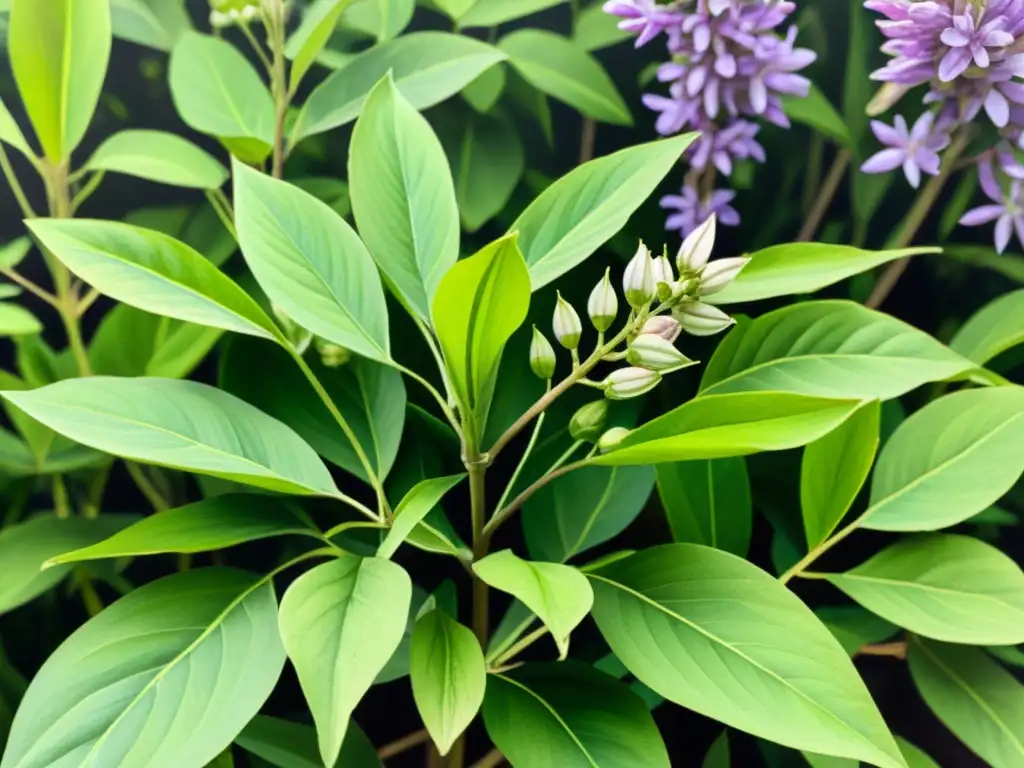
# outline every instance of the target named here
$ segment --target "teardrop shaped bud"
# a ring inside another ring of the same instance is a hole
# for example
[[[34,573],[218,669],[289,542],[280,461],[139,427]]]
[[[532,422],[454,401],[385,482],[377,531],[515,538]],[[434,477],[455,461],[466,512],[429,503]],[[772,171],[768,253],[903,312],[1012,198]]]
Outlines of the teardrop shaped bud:
[[[556,340],[564,347],[571,350],[577,348],[582,334],[582,325],[579,317],[572,305],[563,298],[558,292],[555,311],[553,317],[553,330]]]
[[[678,337],[682,329],[679,323],[673,317],[666,315],[659,315],[648,319],[641,328],[640,333],[642,335],[651,334],[656,335],[670,342],[674,342]]]
[[[718,259],[707,264],[700,276],[700,295],[709,295],[720,291],[729,285],[749,262],[751,258],[741,257]]]
[[[595,443],[602,433],[608,416],[609,405],[607,399],[603,399],[586,404],[576,411],[569,424],[569,432],[573,439]]]
[[[624,295],[628,303],[635,309],[641,309],[647,307],[655,296],[656,288],[653,266],[653,260],[647,247],[641,242],[634,256],[626,267],[623,278]]]
[[[672,315],[680,324],[683,330],[694,336],[708,336],[716,334],[732,326],[736,321],[717,307],[697,301],[684,301],[672,309]]]
[[[613,427],[606,431],[599,439],[597,444],[601,453],[605,453],[614,449],[630,434],[631,430],[621,427]]]
[[[675,276],[673,268],[667,255],[663,255],[653,260],[652,267],[656,286],[663,284],[670,284],[675,282]]]
[[[344,365],[350,361],[352,354],[350,350],[344,347],[317,337],[315,344],[323,365],[328,368],[336,368]]]
[[[707,220],[685,238],[677,255],[677,267],[681,276],[687,273],[696,273],[706,265],[709,259],[713,248],[716,235],[716,217],[713,213]]]
[[[654,371],[662,372],[694,364],[694,362],[681,353],[672,343],[655,334],[641,334],[632,342],[627,353],[626,359],[631,365]]]
[[[616,293],[610,279],[610,267],[605,273],[603,278],[595,287],[589,296],[587,308],[590,319],[594,327],[602,333],[608,330],[614,322],[618,309],[618,301]]]
[[[557,361],[553,347],[543,334],[533,325],[533,335],[530,350],[530,366],[535,375],[546,381],[553,377]]]
[[[608,375],[602,384],[606,398],[614,400],[624,400],[642,395],[654,388],[661,380],[661,376],[658,372],[636,367],[630,367],[617,370]]]

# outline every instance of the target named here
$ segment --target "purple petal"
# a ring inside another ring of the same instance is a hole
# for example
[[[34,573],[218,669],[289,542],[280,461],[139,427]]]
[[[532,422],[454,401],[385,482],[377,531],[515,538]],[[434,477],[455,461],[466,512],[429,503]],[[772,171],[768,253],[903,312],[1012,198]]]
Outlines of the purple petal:
[[[1012,220],[1009,214],[1004,213],[998,220],[995,229],[995,243],[997,252],[1001,254],[1005,251],[1011,237],[1012,231]]]
[[[719,90],[717,78],[713,77],[708,80],[704,93],[704,109],[708,116],[713,119],[718,115],[720,105],[719,100]]]
[[[707,24],[701,24],[693,30],[693,40],[694,50],[698,53],[702,53],[708,49],[711,43],[711,27]]]
[[[860,170],[865,173],[873,174],[890,172],[900,166],[907,158],[905,150],[900,149],[885,149],[868,158],[862,165]]]
[[[1009,32],[1002,30],[995,30],[988,33],[984,39],[984,45],[988,47],[1004,47],[1010,45],[1014,42],[1014,36]]]
[[[940,36],[941,43],[951,47],[960,47],[967,46],[972,40],[960,30],[955,28],[947,28]]]
[[[994,125],[1000,128],[1006,127],[1009,121],[1009,102],[1003,94],[993,88],[985,98],[984,107],[986,112]]]
[[[919,148],[914,156],[914,161],[924,173],[934,176],[939,173],[941,162],[938,154],[924,148]]]
[[[1003,205],[984,205],[966,212],[960,219],[958,223],[963,226],[973,227],[989,223],[1000,217],[1006,211]]]
[[[700,93],[706,81],[707,75],[707,70],[702,66],[697,66],[690,71],[686,79],[686,91],[689,96],[693,97]]]
[[[978,176],[981,188],[988,197],[995,202],[1002,203],[1006,200],[1003,192],[995,177],[994,170],[990,162],[981,162],[978,167]]]
[[[950,82],[963,73],[969,66],[971,59],[971,53],[969,49],[965,48],[951,48],[945,55],[940,62],[938,71],[939,79],[943,82]]]
[[[1024,246],[1024,218],[1018,217],[1013,218],[1014,229],[1018,240],[1018,243]]]
[[[738,226],[740,223],[740,215],[735,209],[730,206],[724,206],[717,211],[718,222],[726,226]]]
[[[934,118],[934,115],[930,112],[925,112],[916,121],[910,133],[910,140],[914,142],[921,142],[928,137],[931,132]]]
[[[973,47],[973,58],[976,65],[981,68],[984,69],[988,68],[990,64],[990,59],[989,54],[986,48],[980,45]]]
[[[906,144],[909,140],[909,131],[907,123],[905,119],[902,115],[896,115],[894,119],[894,127],[898,132],[901,137],[902,143]]]
[[[888,146],[899,147],[906,145],[905,136],[901,136],[898,130],[878,120],[872,120],[870,124],[872,131],[879,141]]]
[[[760,77],[754,77],[749,84],[749,95],[751,106],[756,114],[763,114],[767,108],[768,92],[764,82]]]
[[[921,170],[913,158],[907,157],[903,163],[903,170],[908,182],[912,188],[916,189],[920,186],[921,174]]]

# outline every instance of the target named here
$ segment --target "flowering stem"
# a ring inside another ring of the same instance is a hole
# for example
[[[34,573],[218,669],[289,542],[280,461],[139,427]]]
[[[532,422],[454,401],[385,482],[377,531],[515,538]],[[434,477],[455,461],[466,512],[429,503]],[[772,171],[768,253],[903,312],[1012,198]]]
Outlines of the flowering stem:
[[[497,669],[505,666],[520,653],[538,640],[545,636],[549,631],[546,626],[541,626],[515,643],[504,652],[490,665],[492,669]]]
[[[271,88],[275,104],[275,116],[272,172],[273,178],[282,179],[286,152],[285,143],[285,123],[290,97],[286,79],[285,44],[286,11],[284,0],[276,0],[273,6],[273,18],[267,18],[268,34],[273,59],[271,69]]]
[[[52,306],[59,309],[59,305],[56,296],[42,288],[32,281],[18,273],[12,268],[0,268],[0,274],[1,274]]]
[[[851,155],[848,150],[843,149],[838,151],[812,207],[797,237],[797,242],[807,242],[811,240],[819,227],[834,197],[850,163]]]
[[[506,487],[496,506],[499,510],[503,507],[521,472],[533,450],[537,442],[545,417],[546,413],[541,413],[536,422],[529,442]],[[548,379],[546,391],[550,391],[551,383]]]

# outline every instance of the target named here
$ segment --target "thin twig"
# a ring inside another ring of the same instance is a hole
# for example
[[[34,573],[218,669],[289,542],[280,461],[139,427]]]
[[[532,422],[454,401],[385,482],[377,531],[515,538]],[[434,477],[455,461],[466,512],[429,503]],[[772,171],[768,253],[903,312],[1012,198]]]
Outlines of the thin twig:
[[[496,659],[490,666],[495,669],[504,667],[520,653],[538,640],[547,635],[549,631],[546,626],[541,626],[512,645]]]
[[[0,268],[0,273],[9,279],[57,309],[60,306],[56,296],[42,288],[32,281],[16,272],[13,268]]]
[[[96,301],[100,295],[100,292],[95,288],[91,288],[81,299],[78,304],[77,311],[78,316],[81,317],[92,305]]]
[[[140,491],[157,513],[162,512],[170,508],[170,504],[146,475],[144,470],[138,463],[126,460],[125,463],[129,474]]]
[[[815,202],[797,237],[797,242],[808,242],[813,238],[830,206],[850,163],[851,155],[847,149],[841,149],[836,155],[816,198]]]
[[[596,138],[596,121],[592,118],[588,117],[584,117],[581,129],[579,164],[581,165],[593,159],[594,155]]]
[[[498,528],[526,502],[536,491],[559,477],[586,466],[589,464],[589,460],[585,459],[559,468],[535,482],[523,491],[505,508],[497,512],[486,525],[483,532],[485,539],[488,543]]]
[[[903,641],[896,641],[894,642],[875,644],[869,644],[864,646],[858,650],[855,656],[876,656],[891,657],[901,659],[906,659],[908,647],[907,643]]]
[[[471,768],[496,768],[506,762],[505,758],[497,748],[496,748],[489,751],[485,757],[475,763]]]
[[[377,750],[377,754],[380,759],[388,759],[419,745],[427,742],[431,739],[426,729],[420,729],[381,747]]]
[[[0,167],[25,218],[29,219],[38,217],[36,213],[29,202],[9,160],[2,143],[0,143]]]
[[[71,204],[72,211],[75,212],[87,201],[98,188],[102,182],[105,176],[105,171],[94,171],[86,183],[78,192],[74,197]]]

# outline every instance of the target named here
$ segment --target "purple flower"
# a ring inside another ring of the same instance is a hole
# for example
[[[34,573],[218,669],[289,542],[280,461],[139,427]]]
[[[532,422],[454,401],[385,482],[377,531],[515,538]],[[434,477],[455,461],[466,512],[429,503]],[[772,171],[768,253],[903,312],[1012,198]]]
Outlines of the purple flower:
[[[1007,18],[998,16],[976,28],[972,6],[968,5],[963,13],[952,17],[953,26],[945,28],[940,35],[940,41],[950,47],[939,63],[938,75],[941,82],[950,82],[964,73],[973,59],[976,66],[982,69],[989,67],[991,60],[988,49],[1006,47],[1014,42],[1014,37],[1004,27]]]
[[[726,128],[717,130],[713,125],[707,126],[689,151],[689,159],[693,169],[704,170],[710,161],[725,177],[732,174],[734,160],[754,159],[758,162],[765,162],[766,157],[763,146],[754,139],[761,129],[758,124],[742,119],[738,119]]]
[[[685,184],[680,195],[670,195],[662,197],[659,204],[662,208],[676,211],[668,217],[665,227],[668,230],[678,230],[684,238],[713,215],[717,216],[718,222],[727,226],[737,226],[741,220],[738,213],[730,204],[737,194],[732,190],[714,190],[706,200],[702,200],[697,190],[691,184]]]
[[[909,131],[905,120],[901,115],[896,115],[893,128],[879,121],[872,121],[871,126],[875,135],[887,148],[870,157],[860,168],[864,173],[885,173],[893,170],[901,165],[909,184],[916,189],[919,185],[922,171],[930,175],[938,175],[940,167],[940,159],[938,153],[950,144],[949,134],[939,126],[933,129],[934,115],[927,111],[915,123]]]
[[[996,179],[993,167],[990,162],[983,162],[978,167],[979,180],[983,191],[993,203],[980,206],[965,213],[958,222],[965,226],[979,226],[996,220],[995,233],[995,245],[998,252],[1003,253],[1015,231],[1019,242],[1024,246],[1024,196],[1021,182],[1015,180],[1011,182],[1009,194],[1004,193]]]
[[[681,15],[665,7],[658,6],[651,0],[610,0],[604,4],[603,9],[606,13],[625,19],[618,24],[619,28],[627,31],[640,33],[634,47],[639,48],[649,42],[668,27],[680,23]]]

